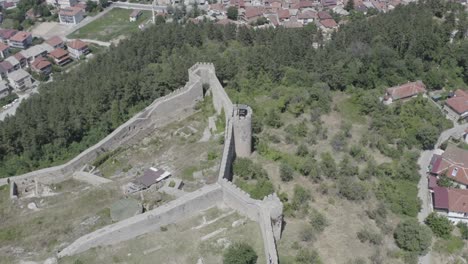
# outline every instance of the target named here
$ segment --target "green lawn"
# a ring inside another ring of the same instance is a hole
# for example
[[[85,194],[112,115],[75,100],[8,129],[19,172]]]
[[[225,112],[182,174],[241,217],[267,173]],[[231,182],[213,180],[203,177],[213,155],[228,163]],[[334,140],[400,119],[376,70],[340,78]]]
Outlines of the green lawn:
[[[143,13],[136,22],[129,22],[129,16],[133,10],[114,8],[102,17],[85,26],[67,36],[70,38],[74,38],[93,39],[103,41],[109,41],[118,37],[122,35],[127,35],[128,33],[138,31],[138,25],[142,23],[146,23],[147,20],[151,18],[151,11],[143,11]]]

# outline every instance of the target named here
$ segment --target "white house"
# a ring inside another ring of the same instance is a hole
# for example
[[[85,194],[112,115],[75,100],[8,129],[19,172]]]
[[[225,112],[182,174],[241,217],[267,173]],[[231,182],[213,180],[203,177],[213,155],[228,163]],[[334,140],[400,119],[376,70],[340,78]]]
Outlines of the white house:
[[[59,14],[59,19],[61,24],[68,24],[75,25],[82,21],[84,18],[84,11],[81,7],[75,6],[71,7],[60,9]]]
[[[13,89],[17,90],[18,91],[22,91],[32,86],[32,78],[30,74],[24,70],[23,69],[19,69],[8,74],[8,80]]]
[[[87,44],[84,42],[78,39],[77,39],[70,42],[68,42],[67,46],[71,56],[76,59],[78,59],[83,55],[85,55],[89,53],[89,49]]]

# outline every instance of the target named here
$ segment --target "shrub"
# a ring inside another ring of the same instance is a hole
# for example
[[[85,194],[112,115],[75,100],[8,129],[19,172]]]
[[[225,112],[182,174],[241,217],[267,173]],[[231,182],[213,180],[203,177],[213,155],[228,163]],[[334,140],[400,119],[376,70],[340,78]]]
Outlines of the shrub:
[[[432,240],[432,233],[430,229],[426,226],[419,224],[416,219],[411,219],[399,223],[396,228],[394,232],[394,237],[396,242],[399,247],[407,251],[414,252],[423,255],[427,252]]]
[[[317,182],[321,180],[320,174],[319,167],[316,160],[313,158],[308,158],[303,161],[299,168],[300,174],[301,172],[304,176],[308,176],[313,182]]]
[[[282,163],[280,166],[280,177],[282,181],[287,182],[293,179],[293,176],[294,172],[292,167],[285,163]]]
[[[459,229],[461,236],[462,239],[468,240],[468,225],[466,223],[460,222],[457,225],[457,226]]]
[[[296,155],[303,157],[307,156],[309,153],[308,147],[303,144],[302,144],[298,146],[296,153]]]
[[[245,158],[236,158],[236,159],[233,166],[233,170],[234,174],[239,176],[246,180],[251,179],[259,179],[266,178],[267,174],[265,170],[261,167],[261,165],[253,163],[251,159]]]
[[[379,233],[377,232],[373,232],[367,229],[363,229],[357,233],[357,236],[359,240],[363,243],[368,242],[375,245],[379,245],[382,244],[383,240],[383,236]]]
[[[169,187],[174,188],[176,184],[174,181],[170,181],[170,183],[168,185]]]
[[[298,210],[301,208],[302,208],[307,205],[307,202],[311,199],[311,195],[310,192],[301,186],[299,185],[295,185],[294,188],[294,195],[292,201],[292,205],[294,209],[294,210]]]
[[[344,197],[349,200],[354,201],[364,200],[367,196],[367,189],[364,183],[354,180],[341,180],[338,185],[339,189],[339,193]]]
[[[218,155],[215,151],[209,151],[207,155],[207,159],[210,161],[216,159]]]
[[[436,215],[438,214],[434,212],[432,212],[425,220],[426,225],[430,227],[433,233],[437,236],[444,238],[449,238],[454,227],[449,219],[443,216]]]
[[[337,167],[334,159],[330,153],[328,152],[321,154],[321,158],[320,169],[323,175],[324,175],[330,178],[336,178],[337,176]]]
[[[322,263],[320,257],[316,251],[314,250],[300,249],[297,254],[295,259],[298,264],[320,264]]]
[[[315,232],[314,228],[310,225],[305,225],[301,228],[301,232],[299,234],[299,239],[302,241],[306,242],[311,241],[315,239]]]
[[[314,209],[310,215],[310,223],[314,230],[315,230],[318,232],[322,232],[328,225],[328,221],[326,217],[321,213],[318,211]]]
[[[249,245],[245,243],[235,243],[228,248],[224,254],[223,259],[223,263],[226,264],[255,264],[257,261],[258,256],[257,255],[253,248]]]

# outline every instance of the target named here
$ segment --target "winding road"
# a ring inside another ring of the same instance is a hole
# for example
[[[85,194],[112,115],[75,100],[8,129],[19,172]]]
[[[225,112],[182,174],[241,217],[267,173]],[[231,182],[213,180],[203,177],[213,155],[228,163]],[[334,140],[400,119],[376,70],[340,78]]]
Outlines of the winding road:
[[[418,214],[418,219],[420,223],[423,223],[425,218],[432,212],[431,197],[428,189],[428,185],[427,170],[430,164],[430,162],[435,150],[435,149],[439,148],[441,144],[452,136],[460,135],[468,128],[468,124],[456,124],[453,128],[443,131],[439,137],[434,149],[432,150],[423,151],[420,156],[418,160],[418,164],[420,168],[419,172],[421,177],[418,186],[418,197],[421,199],[422,203],[420,212]],[[431,264],[431,256],[430,252],[424,256],[421,256],[418,261],[419,264]]]

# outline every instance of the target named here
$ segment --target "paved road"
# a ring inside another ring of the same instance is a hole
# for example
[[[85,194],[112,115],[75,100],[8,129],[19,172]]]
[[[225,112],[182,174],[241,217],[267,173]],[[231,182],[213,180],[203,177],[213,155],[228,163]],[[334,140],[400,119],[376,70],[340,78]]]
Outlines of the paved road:
[[[419,222],[423,223],[425,218],[432,212],[431,197],[428,189],[427,168],[428,168],[432,157],[434,153],[434,150],[422,151],[420,158],[418,160],[418,164],[420,168],[419,172],[421,177],[418,186],[418,196],[422,202],[422,208],[418,214],[418,218]],[[437,142],[435,147],[436,149],[446,140],[453,135],[458,135],[462,134],[464,130],[468,128],[468,124],[459,125],[455,124],[454,128],[442,132]],[[431,262],[430,252],[424,256],[420,257],[418,263],[421,264],[430,264]]]
[[[151,11],[152,9],[152,5],[150,4],[128,3],[130,2],[113,2],[111,7],[115,7],[127,9],[131,9],[146,10]],[[158,11],[165,11],[167,10],[167,6],[155,6],[155,10]]]
[[[28,98],[31,94],[36,93],[38,92],[37,87],[31,90],[26,93],[19,95],[19,99],[17,102],[7,109],[2,111],[0,111],[0,121],[4,120],[6,116],[10,115],[14,115],[18,107],[22,101]]]

